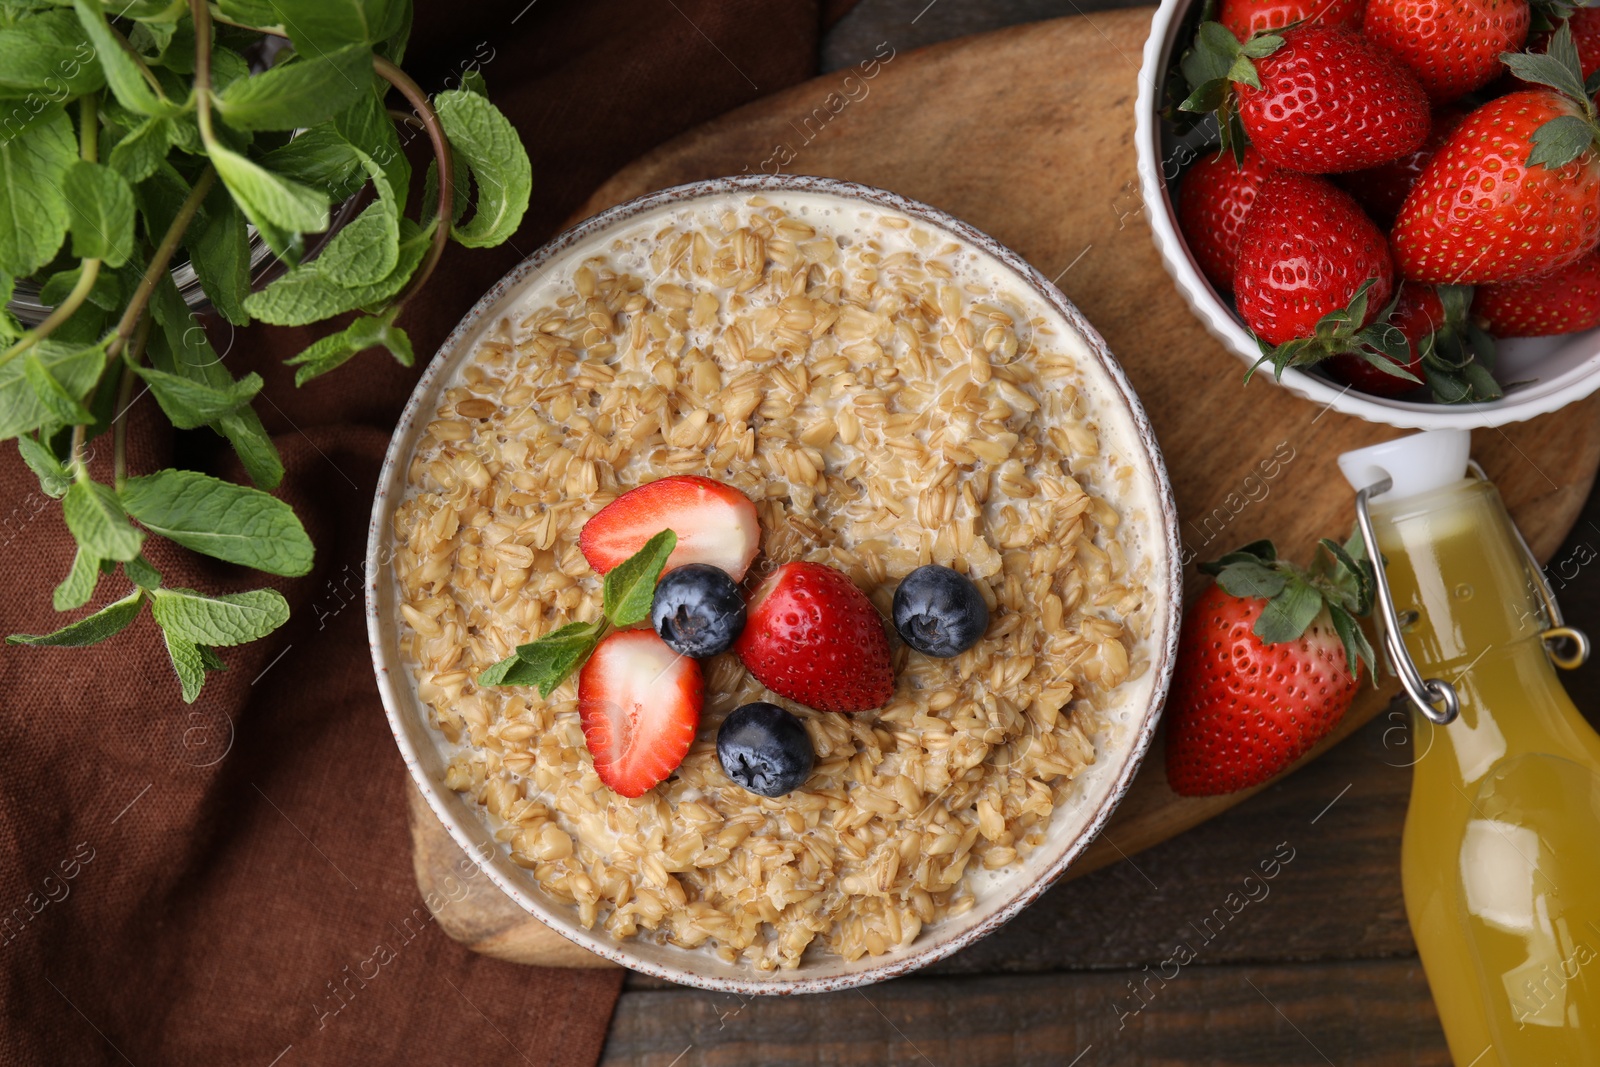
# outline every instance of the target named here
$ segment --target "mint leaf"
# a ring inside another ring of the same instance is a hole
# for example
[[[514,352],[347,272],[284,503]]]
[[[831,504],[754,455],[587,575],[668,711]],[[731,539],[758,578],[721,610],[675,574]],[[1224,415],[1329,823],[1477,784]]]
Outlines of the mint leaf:
[[[228,646],[246,643],[267,635],[287,621],[289,614],[287,602],[275,590],[261,589],[243,593],[208,596],[191,589],[163,588],[151,592],[152,614],[168,635],[198,644]]]
[[[270,0],[272,7],[298,50],[312,53],[353,43],[378,44],[400,29],[408,5],[401,0]]]
[[[63,496],[71,485],[71,477],[49,448],[31,436],[24,435],[17,438],[18,449],[25,463],[38,477],[42,490],[50,497],[58,499]]]
[[[330,240],[316,261],[318,273],[332,283],[346,287],[369,285],[382,279],[393,270],[398,259],[399,241],[399,217],[392,198],[374,201]]]
[[[306,57],[293,58],[262,73],[236,81],[216,97],[217,109],[231,126],[245,130],[292,130],[324,121],[349,105],[372,84],[372,52],[365,44],[356,44],[326,52],[309,52]]]
[[[99,4],[84,0],[73,0],[73,7],[82,26],[94,48],[95,57],[103,68],[106,81],[118,102],[129,110],[145,116],[161,116],[175,114],[183,110],[182,106],[162,98],[147,82],[137,62],[118,33],[110,27]]]
[[[115,493],[109,486],[88,481],[76,481],[63,497],[63,510],[66,524],[80,546],[101,559],[126,561],[138,554],[145,536],[133,527]]]
[[[516,131],[508,119],[482,96],[461,89],[438,93],[434,103],[451,145],[465,159],[477,189],[476,207],[472,219],[452,230],[456,240],[467,247],[487,247],[502,243],[516,231],[527,208],[531,191],[531,162]]]
[[[121,565],[125,576],[139,586],[147,590],[158,589],[162,584],[161,574],[141,555],[135,556],[134,560],[126,561]]]
[[[85,33],[73,14],[63,10],[51,10],[22,18],[0,30],[0,88],[11,90],[46,90],[55,100],[75,97],[104,85],[103,73]]]
[[[404,331],[391,323],[398,309],[391,309],[385,316],[357,318],[344,330],[322,338],[285,363],[298,366],[295,381],[297,386],[336,368],[364,350],[380,345],[388,349],[403,366],[411,366],[414,360],[411,343]]]
[[[84,346],[47,338],[28,350],[28,359],[17,358],[0,365],[0,439],[16,436],[33,430],[52,418],[51,410],[36,393],[27,376],[27,366],[30,361],[37,361],[70,396],[85,396],[99,379],[105,364],[105,348],[103,344]]]
[[[46,411],[49,422],[56,425],[73,425],[92,422],[93,418],[77,398],[70,394],[42,363],[37,353],[28,350],[21,358],[25,378],[40,406]]]
[[[284,470],[280,456],[256,413],[250,407],[244,407],[218,420],[214,428],[230,442],[254,484],[263,489],[275,489],[282,481]]]
[[[58,611],[73,610],[86,604],[93,596],[100,574],[100,560],[91,553],[79,548],[76,553],[69,574],[53,591],[53,607]]]
[[[120,267],[133,252],[135,203],[130,186],[118,172],[106,166],[79,159],[66,170],[63,187],[69,217],[73,254],[81,258],[101,259],[110,267]]]
[[[590,623],[574,623],[568,624],[532,642],[518,647],[516,654],[486,669],[477,679],[480,686],[510,685],[538,687],[542,697],[547,698],[561,682],[590,655],[606,627],[606,621],[601,619]]]
[[[451,220],[452,224],[458,223],[470,206],[470,182],[466,177],[471,173],[460,153],[451,147],[454,175]],[[436,160],[430,160],[426,173],[421,211],[421,216],[426,218],[435,216],[438,208],[438,168]]]
[[[283,179],[243,156],[218,145],[211,145],[209,154],[218,174],[248,218],[260,228],[263,224],[293,233],[320,232],[327,228],[329,220],[329,203],[326,196],[308,187]]]
[[[672,530],[664,530],[649,539],[639,551],[608,572],[603,581],[603,609],[606,616],[618,627],[632,626],[648,617],[657,581],[677,542],[677,535]]]
[[[6,638],[8,644],[54,647],[84,647],[109,638],[124,629],[137,616],[145,595],[143,590],[136,589],[127,596],[106,606],[98,611],[49,634],[41,635],[13,634]]]
[[[205,661],[197,644],[177,636],[170,630],[163,626],[163,635],[171,663],[180,683],[182,698],[185,703],[192,703],[197,699],[205,680]]]
[[[31,122],[22,132],[0,139],[0,270],[16,277],[29,277],[56,255],[67,229],[68,213],[61,189],[65,172],[78,156],[72,123],[60,107],[52,107]]]
[[[162,369],[220,389],[229,389],[233,380],[168,276],[158,284],[151,302],[152,312],[162,331],[151,336],[148,348],[152,363]],[[276,487],[282,479],[283,467],[276,449],[255,412],[249,406],[242,406],[216,420],[212,428],[229,440],[256,485],[268,489]]]
[[[274,574],[296,576],[310,572],[314,551],[311,541],[289,505],[261,491],[193,471],[165,470],[149,475],[127,479],[120,495],[127,512],[152,532],[200,553]]]
[[[190,260],[204,291],[218,313],[232,325],[241,326],[248,324],[248,316],[243,307],[243,301],[250,289],[250,258],[249,237],[244,217],[225,189],[215,189],[205,202],[205,215],[192,226],[186,243],[190,253]]]
[[[216,651],[209,646],[201,645],[197,647],[206,671],[220,671],[227,670],[227,666]]]
[[[432,230],[417,227],[409,218],[400,220],[401,242],[395,269],[380,282],[365,286],[343,287],[325,277],[318,268],[319,260],[297,266],[259,292],[252,293],[245,301],[245,308],[255,318],[272,325],[307,325],[356,308],[374,306],[398,293],[416,270],[429,246]]]
[[[180,375],[148,367],[140,366],[133,369],[149,386],[157,401],[175,427],[182,429],[194,429],[208,424],[232,412],[248,402],[262,387],[262,379],[254,372],[221,388]]]
[[[1297,576],[1289,579],[1281,593],[1270,599],[1257,618],[1253,631],[1265,644],[1275,644],[1294,640],[1301,636],[1322,608],[1324,602],[1320,592]]]
[[[302,131],[286,144],[270,151],[260,158],[264,166],[283,177],[321,190],[337,203],[356,193],[366,178],[362,163],[351,143],[330,122],[316,125]]]
[[[330,239],[317,259],[317,268],[322,276],[344,287],[362,286],[379,282],[393,271],[398,259],[399,239],[399,208],[387,175],[370,156],[353,148],[372,181],[378,198]]]
[[[396,127],[383,102],[388,89],[387,83],[380,83],[376,91],[368,92],[332,120],[333,127],[347,144],[365,153],[384,170],[397,201],[397,207],[403,215],[410,183],[411,167],[400,142]]]

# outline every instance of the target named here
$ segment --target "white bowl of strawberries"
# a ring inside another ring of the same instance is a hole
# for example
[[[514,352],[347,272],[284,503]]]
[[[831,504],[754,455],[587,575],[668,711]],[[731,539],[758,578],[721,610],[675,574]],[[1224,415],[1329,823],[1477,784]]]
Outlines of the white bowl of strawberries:
[[[1252,368],[1303,398],[1371,421],[1413,428],[1496,426],[1553,411],[1600,389],[1600,127],[1586,79],[1600,69],[1600,9],[1583,8],[1552,25],[1522,0],[1466,5],[1407,0],[1166,0],[1155,14],[1140,81],[1136,135],[1141,187],[1157,247],[1180,292],[1211,331]]]

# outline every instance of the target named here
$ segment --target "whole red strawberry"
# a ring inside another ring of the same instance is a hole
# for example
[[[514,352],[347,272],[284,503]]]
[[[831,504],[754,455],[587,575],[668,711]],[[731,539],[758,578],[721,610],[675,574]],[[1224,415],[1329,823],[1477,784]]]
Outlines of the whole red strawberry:
[[[1434,287],[1407,281],[1402,284],[1398,299],[1388,321],[1404,338],[1412,356],[1406,364],[1390,361],[1394,366],[1405,371],[1409,378],[1382,369],[1360,354],[1348,352],[1332,356],[1325,365],[1331,375],[1358,390],[1372,395],[1395,397],[1416,390],[1424,383],[1423,342],[1445,323],[1445,311]],[[1373,358],[1382,360],[1388,357],[1375,353]]]
[[[1231,291],[1239,237],[1246,217],[1260,187],[1274,168],[1265,162],[1256,150],[1246,147],[1242,164],[1226,151],[1203,157],[1185,174],[1179,189],[1178,217],[1189,251],[1218,292]]]
[[[1596,252],[1555,273],[1523,281],[1481,286],[1476,292],[1473,309],[1490,332],[1502,337],[1528,337],[1574,333],[1600,326],[1600,252]]]
[[[1359,30],[1365,0],[1223,0],[1217,18],[1242,42],[1256,34],[1279,30],[1296,23],[1336,26],[1352,30]]]
[[[1282,46],[1253,62],[1259,87],[1236,80],[1239,116],[1250,140],[1268,161],[1285,169],[1320,174],[1364,169],[1402,157],[1416,150],[1429,136],[1429,108],[1426,96],[1413,75],[1395,60],[1350,31],[1332,27],[1306,26],[1282,32]]]
[[[1217,582],[1200,596],[1184,620],[1172,686],[1166,708],[1166,764],[1169,786],[1182,796],[1229,793],[1265,782],[1297,759],[1331,731],[1350,705],[1358,686],[1362,662],[1372,663],[1372,652],[1352,615],[1367,611],[1367,579],[1308,574],[1275,559],[1269,542],[1259,542],[1204,568],[1217,575]],[[1276,610],[1262,614],[1270,601]]]
[[[1550,89],[1522,90],[1491,101],[1466,116],[1431,159],[1404,202],[1391,236],[1397,265],[1404,277],[1434,283],[1475,284],[1510,281],[1546,274],[1579,260],[1600,242],[1600,161],[1590,132],[1552,147],[1536,145],[1535,134],[1557,119],[1564,134],[1592,129],[1593,107]],[[1525,54],[1519,60],[1549,59]]]
[[[1368,0],[1361,29],[1368,40],[1396,56],[1412,70],[1428,95],[1437,102],[1451,101],[1496,79],[1502,72],[1501,53],[1519,51],[1526,41],[1530,20],[1529,0]]]
[[[893,694],[894,682],[889,643],[881,617],[863,592],[844,573],[819,563],[796,562],[783,565],[757,589],[749,601],[747,622],[733,648],[754,677],[775,693],[822,711],[853,712],[882,707]]]
[[[1238,311],[1259,339],[1272,346],[1313,336],[1322,317],[1350,305],[1363,283],[1372,282],[1357,328],[1366,324],[1385,306],[1394,292],[1394,274],[1385,238],[1348,194],[1322,178],[1285,171],[1270,176],[1257,195],[1240,237],[1234,287]]]
[[[1352,194],[1372,219],[1383,226],[1391,226],[1411,188],[1434,155],[1468,112],[1458,107],[1447,106],[1433,110],[1430,133],[1424,144],[1411,153],[1389,163],[1373,168],[1341,175],[1339,184]]]

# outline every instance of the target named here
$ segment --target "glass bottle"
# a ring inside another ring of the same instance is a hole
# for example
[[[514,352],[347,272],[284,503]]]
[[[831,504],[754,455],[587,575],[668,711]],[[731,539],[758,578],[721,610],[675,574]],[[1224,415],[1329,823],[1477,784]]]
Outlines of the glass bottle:
[[[1343,455],[1339,462],[1358,493],[1368,545],[1375,536],[1403,648],[1395,647],[1390,626],[1383,627],[1391,661],[1412,693],[1414,777],[1402,844],[1402,874],[1407,913],[1453,1059],[1459,1067],[1577,1067],[1600,1064],[1600,739],[1568,698],[1551,663],[1561,648],[1576,650],[1561,663],[1574,667],[1588,651],[1584,636],[1561,625],[1559,610],[1492,484],[1477,471],[1470,477],[1465,431],[1430,431]]]

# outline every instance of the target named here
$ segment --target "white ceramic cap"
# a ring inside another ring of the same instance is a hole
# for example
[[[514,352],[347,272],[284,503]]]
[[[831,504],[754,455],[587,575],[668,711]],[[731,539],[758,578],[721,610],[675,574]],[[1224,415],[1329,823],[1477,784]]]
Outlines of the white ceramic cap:
[[[1341,471],[1353,489],[1360,491],[1389,477],[1393,487],[1382,495],[1391,500],[1419,495],[1450,484],[1466,476],[1470,447],[1470,432],[1458,429],[1434,429],[1340,454],[1338,461]]]

